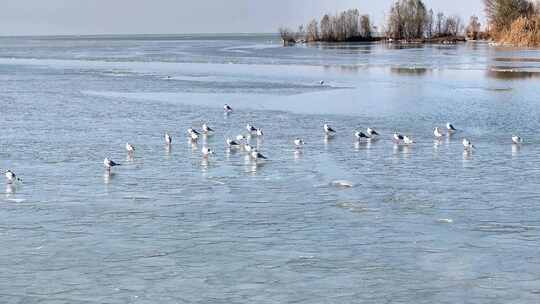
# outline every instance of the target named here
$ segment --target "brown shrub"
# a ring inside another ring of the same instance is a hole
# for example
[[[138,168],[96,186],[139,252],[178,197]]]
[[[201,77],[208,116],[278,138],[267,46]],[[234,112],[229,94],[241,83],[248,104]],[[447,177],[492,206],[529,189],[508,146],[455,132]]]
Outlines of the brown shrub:
[[[540,45],[540,16],[536,16],[532,17],[520,17],[513,21],[509,29],[504,30],[499,33],[496,38],[498,42],[504,45],[510,45],[518,47],[532,47]]]

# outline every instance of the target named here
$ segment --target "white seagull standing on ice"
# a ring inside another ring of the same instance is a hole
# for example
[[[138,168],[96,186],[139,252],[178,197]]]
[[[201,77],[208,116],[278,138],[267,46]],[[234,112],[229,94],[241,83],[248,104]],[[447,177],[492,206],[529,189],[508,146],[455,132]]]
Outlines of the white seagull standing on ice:
[[[232,107],[227,104],[225,104],[224,107],[224,112],[227,113],[231,113],[233,111]]]
[[[231,138],[226,138],[226,142],[228,147],[239,147],[240,145],[241,144],[236,141],[229,139]]]
[[[132,144],[128,143],[126,143],[125,147],[128,153],[133,153],[135,150],[134,146]]]
[[[336,131],[327,124],[324,124],[323,128],[324,128],[325,133],[328,135],[332,135],[336,133]]]
[[[214,154],[214,153],[211,149],[207,147],[203,147],[201,151],[204,158],[208,157],[210,155]]]
[[[190,135],[194,134],[198,135],[201,133],[196,130],[192,128],[188,128],[187,133]]]
[[[441,132],[439,127],[436,127],[433,132],[434,136],[438,139],[444,136],[445,135]]]
[[[202,128],[203,133],[206,134],[210,134],[208,133],[213,132],[215,131],[211,128],[205,123],[203,123]]]
[[[8,183],[12,183],[16,181],[21,181],[11,170],[7,170],[5,173],[5,177],[6,177]]]
[[[257,128],[256,131],[256,135],[259,136],[263,136],[264,134],[261,128]]]
[[[167,133],[165,133],[165,141],[167,145],[170,145],[172,142],[172,137]]]
[[[465,138],[462,141],[463,146],[466,151],[470,151],[476,147],[471,143],[471,141]]]
[[[367,131],[366,129],[367,134],[371,137],[377,136],[380,134],[377,132],[372,128],[367,128]]]
[[[246,130],[251,134],[252,134],[257,131],[257,127],[256,129],[255,127],[248,123],[246,126]]]
[[[523,140],[520,136],[514,135],[512,137],[512,142],[515,144],[520,144],[524,141]]]
[[[447,123],[446,126],[448,133],[451,133],[457,131],[457,130],[451,123]]]
[[[298,148],[302,148],[304,146],[304,142],[303,139],[299,138],[296,138],[294,141],[295,146],[298,150]]]
[[[110,171],[112,167],[117,166],[121,165],[120,164],[113,161],[108,158],[105,158],[103,162],[104,165],[107,170]]]
[[[252,158],[256,159],[254,160],[261,159],[267,159],[267,157],[266,157],[259,152],[255,149],[253,149],[250,154]]]
[[[357,139],[359,140],[366,139],[366,140],[370,138],[370,136],[369,136],[364,133],[360,131],[356,131],[354,134]]]
[[[407,145],[409,145],[415,143],[413,139],[411,137],[407,136],[403,136],[403,143]]]
[[[324,83],[324,80],[320,80],[319,84],[322,85],[324,85],[325,81]]]

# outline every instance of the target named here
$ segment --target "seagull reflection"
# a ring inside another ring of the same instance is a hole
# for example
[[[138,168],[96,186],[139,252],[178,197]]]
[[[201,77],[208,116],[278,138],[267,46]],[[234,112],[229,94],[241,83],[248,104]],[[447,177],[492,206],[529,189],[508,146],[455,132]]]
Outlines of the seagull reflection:
[[[468,149],[463,151],[463,159],[464,161],[468,161],[472,159],[472,150]]]
[[[512,153],[512,157],[517,157],[520,151],[521,147],[521,145],[513,144],[512,145],[511,151]]]
[[[294,160],[298,160],[297,161],[303,158],[303,151],[300,149],[296,149],[294,152]]]
[[[5,195],[6,193],[6,198],[11,198],[16,192],[16,188],[15,184],[11,183],[7,183],[6,186]]]
[[[112,172],[108,171],[106,171],[103,176],[104,178],[104,182],[105,184],[109,184],[115,176],[116,174]]]
[[[134,160],[134,158],[133,153],[128,152],[126,156],[126,161],[129,162],[133,162]]]

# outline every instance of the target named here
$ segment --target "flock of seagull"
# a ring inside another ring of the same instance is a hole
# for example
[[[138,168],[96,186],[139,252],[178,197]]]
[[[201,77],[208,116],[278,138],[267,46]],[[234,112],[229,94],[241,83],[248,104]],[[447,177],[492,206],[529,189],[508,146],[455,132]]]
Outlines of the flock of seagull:
[[[268,158],[262,154],[255,148],[249,145],[247,136],[240,134],[235,139],[225,138],[226,145],[232,149],[243,149],[255,161],[263,161]],[[196,143],[201,135],[209,136],[215,131],[205,123],[203,123],[200,132],[193,128],[189,128],[187,132],[189,139],[192,143]],[[360,141],[367,141],[376,140],[380,135],[374,128],[367,128],[365,133],[361,131],[354,131],[355,138]],[[436,139],[440,139],[446,136],[451,136],[458,130],[450,123],[446,123],[446,134],[438,127],[434,128],[433,134]],[[413,145],[415,142],[412,137],[401,134],[395,131],[392,139],[395,144],[402,145]],[[254,135],[260,137],[264,135],[263,130],[250,124],[246,124],[246,129],[249,135]],[[8,170],[4,173],[8,184],[22,181],[13,171]],[[112,168],[121,164],[105,157],[103,164],[107,171],[110,172]],[[469,152],[476,148],[469,139],[463,137],[462,142],[465,151]],[[323,129],[326,136],[331,137],[338,133],[329,125],[324,123]],[[204,146],[201,150],[202,157],[207,158],[215,152],[208,147]],[[295,138],[293,142],[295,149],[302,149],[305,141],[301,138]],[[131,143],[126,143],[125,148],[128,154],[132,155],[135,151],[135,147]],[[512,135],[512,143],[518,145],[524,141],[520,136]],[[165,142],[168,147],[172,144],[172,137],[167,133],[165,133]],[[227,115],[233,112],[232,106],[224,104],[224,113]]]

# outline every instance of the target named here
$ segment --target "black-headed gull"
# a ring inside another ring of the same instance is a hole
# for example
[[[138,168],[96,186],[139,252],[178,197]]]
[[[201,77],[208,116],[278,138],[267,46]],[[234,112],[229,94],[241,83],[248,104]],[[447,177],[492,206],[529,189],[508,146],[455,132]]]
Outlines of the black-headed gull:
[[[519,136],[517,135],[513,135],[512,138],[512,142],[515,144],[519,144],[523,143],[523,139]]]
[[[295,147],[298,148],[302,148],[304,145],[304,140],[300,138],[296,138],[294,141]]]
[[[244,135],[241,134],[236,136],[236,140],[242,142],[247,140],[247,137]]]
[[[225,104],[223,108],[224,108],[224,112],[227,113],[231,113],[233,111],[232,107],[227,104]]]
[[[465,150],[469,151],[475,148],[475,147],[470,140],[469,140],[465,138],[462,141],[462,143],[464,147]]]
[[[433,132],[434,136],[438,139],[443,137],[444,135],[441,131],[439,127],[435,127]]]
[[[204,157],[208,157],[210,155],[214,154],[214,153],[211,149],[207,147],[203,147],[201,151],[203,156]]]
[[[404,137],[403,135],[403,143],[406,145],[410,145],[415,143],[413,139],[409,136],[405,135]]]
[[[319,83],[320,85],[324,85],[325,81],[324,83],[324,80],[320,80]]]
[[[257,128],[256,131],[256,135],[259,136],[263,136],[264,134],[262,129],[261,128]]]
[[[195,133],[191,133],[190,136],[190,138],[192,142],[196,142],[199,138],[199,135]]]
[[[131,144],[130,143],[126,143],[125,147],[128,153],[133,153],[135,151],[135,147]]]
[[[377,136],[380,134],[377,132],[372,128],[367,128],[366,133],[367,131],[367,133],[370,137]]]
[[[448,132],[451,133],[457,131],[457,130],[451,123],[447,123],[446,126]]]
[[[266,157],[259,152],[257,151],[259,150],[253,149],[250,154],[252,158],[256,159],[254,160],[261,159],[267,159],[267,157]]]
[[[213,132],[215,131],[211,128],[205,123],[203,123],[202,128],[203,133],[206,134],[210,134],[208,133]]]
[[[365,139],[369,139],[371,137],[369,136],[364,133],[360,131],[356,131],[354,134],[355,137],[359,140]]]
[[[244,146],[243,145],[245,151],[247,152],[251,152],[253,149],[253,147],[247,143],[245,143]]]
[[[404,136],[397,132],[394,132],[393,137],[393,141],[399,144],[400,143],[404,140]]]
[[[107,170],[110,171],[112,167],[117,166],[121,165],[120,164],[113,161],[108,158],[105,158],[103,162],[104,165]]]
[[[167,133],[165,133],[165,140],[166,144],[170,145],[172,142],[172,137]]]
[[[10,170],[8,170],[5,172],[5,176],[6,178],[8,183],[12,183],[16,181],[21,181],[15,174],[15,173]]]
[[[336,131],[327,124],[324,124],[323,127],[324,130],[327,135],[332,135],[336,133]]]
[[[226,143],[228,147],[239,147],[240,145],[241,144],[236,141],[229,139],[231,138],[226,138]]]
[[[194,134],[198,135],[201,133],[196,130],[192,128],[188,128],[187,131],[188,134],[190,135]]]
[[[246,126],[246,130],[251,134],[257,131],[257,128],[256,128],[252,125],[248,123]]]

